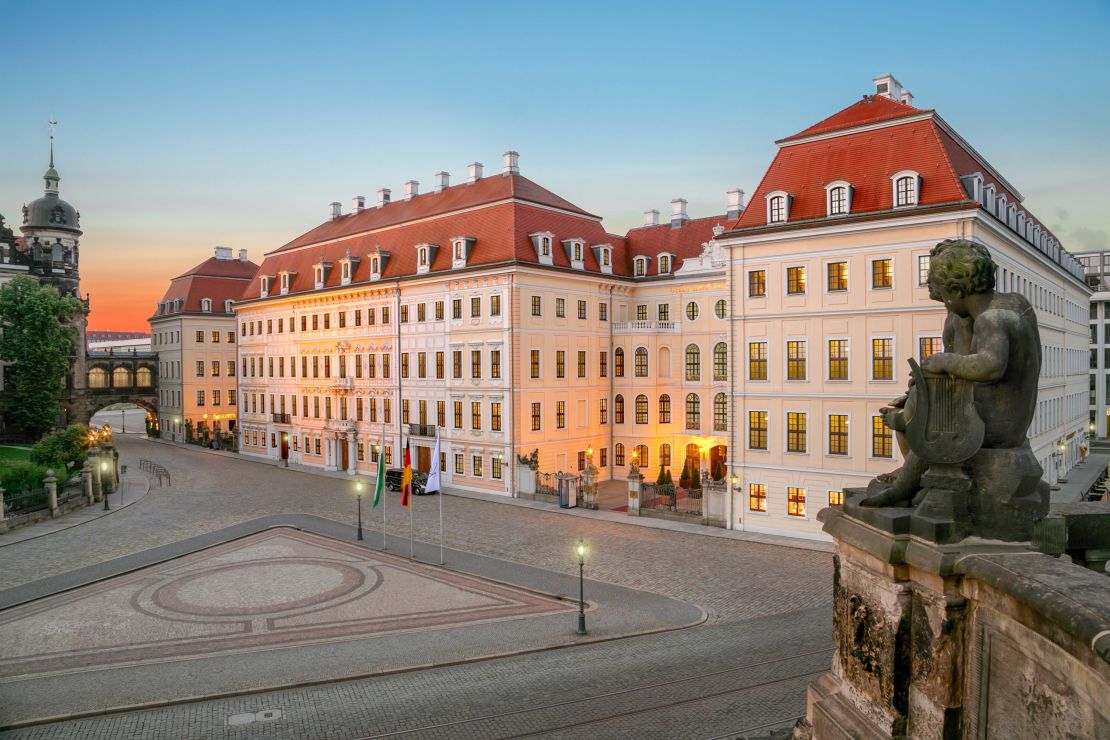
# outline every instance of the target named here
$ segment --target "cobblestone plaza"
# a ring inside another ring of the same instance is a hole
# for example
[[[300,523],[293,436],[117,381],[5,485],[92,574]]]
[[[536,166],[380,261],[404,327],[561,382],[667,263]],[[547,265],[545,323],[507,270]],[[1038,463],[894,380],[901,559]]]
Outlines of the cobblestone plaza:
[[[802,714],[805,681],[828,665],[828,553],[652,529],[452,496],[444,497],[446,569],[407,561],[408,517],[389,499],[389,552],[354,545],[355,499],[349,482],[142,440],[121,440],[122,459],[135,465],[142,456],[168,468],[175,482],[123,510],[62,532],[0,548],[1,604],[0,629],[28,636],[17,645],[5,637],[0,694],[6,696],[4,724],[101,708],[167,703],[162,707],[12,730],[12,737],[348,737],[414,730],[411,736],[508,737],[526,731],[668,737],[695,718],[699,737],[786,722]],[[546,597],[577,593],[577,567],[570,546],[580,535],[590,543],[586,585],[592,644],[574,645],[574,600]],[[413,527],[418,543],[436,543],[436,497],[416,498]],[[251,528],[259,517],[305,516],[312,528]],[[367,544],[380,545],[380,510],[364,511]],[[276,691],[177,704],[177,700],[283,686]],[[159,623],[167,618],[182,631],[163,643]],[[419,664],[436,667],[375,677],[366,676]],[[434,561],[435,548],[418,544],[417,557]]]

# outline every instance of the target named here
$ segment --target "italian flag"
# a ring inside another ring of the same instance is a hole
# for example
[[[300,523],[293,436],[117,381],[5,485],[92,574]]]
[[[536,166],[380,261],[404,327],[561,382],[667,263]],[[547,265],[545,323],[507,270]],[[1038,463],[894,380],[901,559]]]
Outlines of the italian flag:
[[[406,446],[404,452],[404,465],[401,483],[401,505],[406,508],[410,508],[412,488],[412,472],[410,450],[408,442],[406,442]]]

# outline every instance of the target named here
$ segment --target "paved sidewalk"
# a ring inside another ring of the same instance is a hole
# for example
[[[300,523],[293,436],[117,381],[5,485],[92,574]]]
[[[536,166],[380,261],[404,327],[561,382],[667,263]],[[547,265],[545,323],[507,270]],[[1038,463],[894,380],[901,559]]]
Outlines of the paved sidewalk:
[[[100,518],[132,505],[143,499],[150,491],[150,481],[144,476],[133,473],[122,477],[120,491],[108,494],[109,510],[105,511],[101,501],[67,513],[56,519],[50,519],[14,529],[0,534],[0,548],[12,545],[63,531]]]
[[[444,487],[443,494],[495,503],[522,507],[634,526],[673,531],[725,539],[789,547],[806,550],[831,553],[834,549],[833,543],[829,542],[784,536],[755,533],[669,520],[631,516],[626,513],[601,509],[597,510],[575,508],[563,509],[556,504],[467,491]],[[350,476],[344,472],[324,471],[318,468],[291,463],[287,466],[271,461],[265,461],[223,450],[213,450],[193,445],[186,445],[188,449],[219,456],[250,462],[272,468],[300,472],[318,476],[349,480]],[[183,445],[152,438],[152,442],[177,447]]]
[[[1110,458],[1110,454],[1089,454],[1086,459],[1076,464],[1068,473],[1066,482],[1061,484],[1058,490],[1053,490],[1050,497],[1051,503],[1067,503],[1080,502],[1091,489],[1100,476],[1106,474]]]

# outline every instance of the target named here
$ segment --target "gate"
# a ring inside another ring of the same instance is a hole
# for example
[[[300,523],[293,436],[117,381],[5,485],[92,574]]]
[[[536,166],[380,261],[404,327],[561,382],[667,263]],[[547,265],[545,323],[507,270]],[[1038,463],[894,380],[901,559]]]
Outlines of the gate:
[[[701,519],[705,517],[704,497],[702,489],[685,489],[672,485],[643,483],[641,487],[641,498],[639,512],[641,516],[650,516],[654,513],[665,514],[674,514],[686,517]]]

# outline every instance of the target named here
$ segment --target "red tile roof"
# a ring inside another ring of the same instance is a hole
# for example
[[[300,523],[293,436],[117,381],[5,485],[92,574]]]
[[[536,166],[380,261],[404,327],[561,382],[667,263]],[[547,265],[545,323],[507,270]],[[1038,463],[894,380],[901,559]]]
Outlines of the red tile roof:
[[[370,207],[358,213],[348,214],[324,223],[283,246],[279,251],[330,240],[456,211],[488,204],[512,198],[577,213],[587,217],[598,218],[519,174],[484,177],[471,184],[465,183],[453,186],[438,192],[430,192],[405,200],[396,200],[381,207]]]
[[[442,273],[452,270],[452,238],[471,237],[475,240],[467,262],[468,266],[517,263],[540,264],[530,234],[545,232],[553,234],[553,267],[571,269],[570,262],[561,241],[578,238],[585,242],[584,272],[596,274],[601,272],[593,246],[611,245],[613,274],[632,275],[632,257],[639,254],[654,255],[664,251],[677,255],[676,269],[683,258],[700,255],[702,243],[712,238],[713,225],[726,223],[724,217],[691,220],[675,230],[669,224],[632,230],[627,238],[606,232],[599,219],[519,175],[487,177],[472,185],[456,185],[440,193],[424,195],[327,222],[266,256],[256,275],[273,277],[271,296],[279,293],[279,272],[292,272],[289,294],[314,290],[314,264],[331,263],[324,282],[325,289],[341,286],[341,259],[348,255],[359,259],[353,268],[351,283],[364,283],[370,279],[370,256],[378,250],[390,254],[383,267],[382,280],[417,275],[417,245],[438,244],[429,272]],[[242,301],[260,298],[260,285],[256,279],[241,294]],[[655,274],[654,259],[649,274]]]
[[[780,140],[778,144],[817,135],[882,122],[929,112],[879,95],[867,95],[860,101],[817,123],[798,133]]]
[[[236,259],[221,259],[211,257],[172,280],[160,303],[172,302],[181,299],[182,304],[179,312],[190,313],[201,313],[201,299],[207,298],[212,300],[212,314],[223,314],[225,300],[238,300],[245,287],[249,286],[258,268],[255,263]]]
[[[784,191],[793,196],[788,221],[794,222],[827,217],[825,185],[840,179],[854,186],[850,213],[857,214],[892,210],[893,206],[892,175],[903,170],[916,171],[922,178],[918,205],[925,206],[969,201],[941,137],[937,124],[932,119],[910,122],[886,128],[846,134],[832,138],[781,147],[754,194],[748,207],[735,224],[736,229],[767,225],[766,196],[771,192]]]

